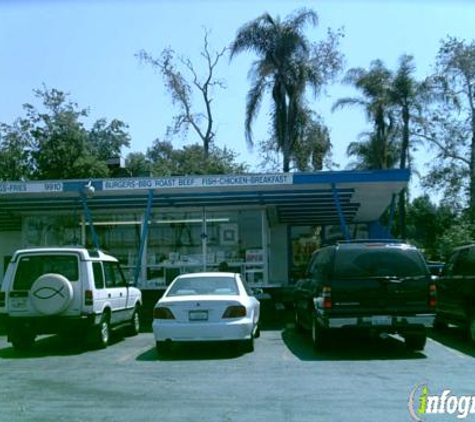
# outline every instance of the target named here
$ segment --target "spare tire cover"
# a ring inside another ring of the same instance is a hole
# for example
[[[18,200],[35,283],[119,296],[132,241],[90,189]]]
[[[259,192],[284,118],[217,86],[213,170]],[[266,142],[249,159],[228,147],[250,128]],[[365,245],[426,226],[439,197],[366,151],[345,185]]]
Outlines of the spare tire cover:
[[[51,315],[59,313],[65,310],[71,302],[73,298],[73,289],[69,280],[61,274],[48,273],[41,276],[32,284],[30,295],[30,300],[32,305],[35,310],[42,314]]]

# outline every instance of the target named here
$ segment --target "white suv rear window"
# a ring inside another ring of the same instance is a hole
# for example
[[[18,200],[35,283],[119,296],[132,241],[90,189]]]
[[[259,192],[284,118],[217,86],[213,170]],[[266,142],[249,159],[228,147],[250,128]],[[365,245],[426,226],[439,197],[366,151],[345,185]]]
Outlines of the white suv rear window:
[[[44,274],[51,273],[60,274],[67,278],[70,282],[78,281],[79,277],[79,272],[78,257],[75,255],[30,255],[20,257],[18,263],[13,286],[13,290],[29,290],[36,279]]]

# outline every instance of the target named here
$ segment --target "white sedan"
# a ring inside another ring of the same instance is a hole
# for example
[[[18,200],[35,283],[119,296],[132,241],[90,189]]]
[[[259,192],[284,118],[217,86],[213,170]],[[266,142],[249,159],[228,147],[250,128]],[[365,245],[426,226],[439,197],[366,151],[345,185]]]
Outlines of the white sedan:
[[[260,304],[239,274],[220,272],[214,273],[193,273],[179,276],[174,279],[154,308],[153,317],[153,330],[157,352],[167,351],[172,342],[201,341],[230,341],[241,340],[244,352],[250,352],[254,350],[254,338],[259,337],[259,326]]]

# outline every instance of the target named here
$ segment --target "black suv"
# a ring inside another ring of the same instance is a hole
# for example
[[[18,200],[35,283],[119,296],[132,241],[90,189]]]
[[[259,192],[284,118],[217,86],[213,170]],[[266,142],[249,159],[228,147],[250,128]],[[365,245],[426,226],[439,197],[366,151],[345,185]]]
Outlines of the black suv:
[[[432,326],[435,317],[436,289],[425,261],[419,250],[413,246],[392,241],[369,241],[344,243],[325,247],[314,252],[308,266],[306,278],[297,282],[294,299],[296,328],[311,329],[313,344],[317,349],[327,345],[332,330],[345,328],[378,333],[397,333],[404,337],[407,346],[412,350],[423,350],[426,340],[426,328]]]
[[[456,325],[460,327],[467,328],[471,340],[475,343],[475,245],[468,245],[455,249],[442,270],[441,274],[437,281],[439,297],[437,310],[435,327],[444,327],[448,323]]]

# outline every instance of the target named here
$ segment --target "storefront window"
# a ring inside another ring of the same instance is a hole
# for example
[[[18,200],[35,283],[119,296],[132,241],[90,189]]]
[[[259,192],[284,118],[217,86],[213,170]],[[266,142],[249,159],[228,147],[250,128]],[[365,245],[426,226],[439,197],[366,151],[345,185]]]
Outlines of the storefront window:
[[[242,273],[251,282],[263,281],[262,224],[260,210],[244,211],[204,211],[155,213],[150,222],[147,250],[147,287],[167,285],[179,274],[200,271],[232,271]]]
[[[52,246],[71,245],[77,245],[81,243],[81,230],[79,217],[65,216],[28,216],[23,219],[23,245],[26,247]]]
[[[206,271],[230,271],[242,274],[249,283],[265,283],[267,255],[263,245],[263,214],[261,209],[247,210],[230,210],[210,211],[205,209],[198,211],[170,211],[153,213],[148,222],[147,242],[145,246],[142,261],[138,263],[143,227],[144,212],[122,214],[93,214],[94,229],[97,235],[100,248],[118,258],[129,281],[133,280],[139,263],[139,287],[150,288],[167,286],[178,274]],[[89,222],[81,215],[74,217],[65,216],[33,217],[24,218],[24,245],[29,246],[84,245],[91,248],[95,247]]]
[[[93,220],[94,228],[99,240],[99,247],[119,259],[128,280],[133,280],[139,253],[142,224],[142,214],[131,214],[95,215]],[[85,243],[87,247],[94,247],[89,223],[85,222]]]
[[[202,212],[167,212],[165,213],[155,213],[149,223],[147,252],[146,256],[147,274],[147,284],[149,287],[160,286],[168,284],[180,273],[183,268],[195,269],[196,270],[203,267],[202,251],[202,243],[203,221]]]
[[[290,280],[292,284],[304,276],[308,263],[313,252],[321,246],[321,226],[291,226],[290,229],[291,260],[290,271]]]
[[[230,271],[241,273],[249,283],[264,282],[264,276],[263,268],[264,258],[262,232],[262,219],[260,210],[244,210],[240,211],[207,212],[207,262],[213,266],[228,267]]]

